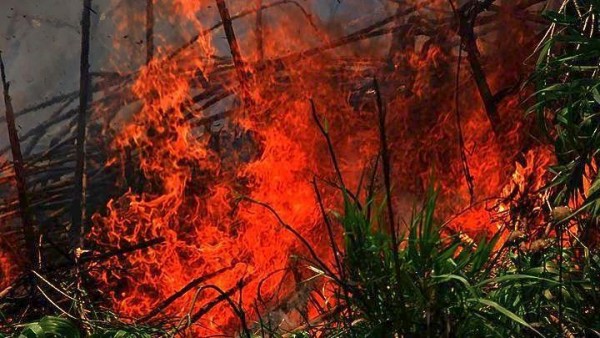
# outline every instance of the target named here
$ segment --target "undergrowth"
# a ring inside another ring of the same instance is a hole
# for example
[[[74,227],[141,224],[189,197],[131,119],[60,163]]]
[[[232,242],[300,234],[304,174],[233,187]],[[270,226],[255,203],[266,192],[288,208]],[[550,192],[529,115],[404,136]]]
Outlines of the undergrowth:
[[[435,216],[436,192],[431,190],[422,206],[414,211],[410,221],[398,238],[391,238],[385,202],[378,202],[372,193],[362,202],[341,186],[343,204],[338,212],[321,210],[330,233],[341,233],[340,249],[332,245],[337,262],[333,266],[313,261],[312,270],[333,289],[337,300],[335,307],[326,309],[319,321],[308,323],[301,329],[286,334],[259,320],[250,329],[256,336],[287,337],[600,337],[600,254],[582,243],[575,247],[564,247],[551,237],[544,239],[548,244],[533,250],[523,250],[519,242],[522,238],[511,238],[501,243],[499,234],[489,240],[484,238],[476,242],[466,240],[458,234],[444,234],[443,222]],[[577,2],[562,7],[560,12],[546,14],[552,22],[551,32],[541,46],[536,82],[538,89],[534,108],[555,145],[559,163],[553,169],[556,176],[550,188],[555,188],[554,203],[560,207],[579,194],[586,194],[584,202],[572,216],[591,215],[585,223],[597,226],[599,199],[597,162],[600,136],[597,111],[599,105],[597,15],[599,4],[596,0],[579,2],[590,9],[578,14]],[[71,338],[84,337],[151,337],[169,335],[158,328],[119,327],[113,329],[106,323],[95,321],[85,322],[85,330],[71,320],[51,316],[16,328],[13,336],[22,338],[61,337]],[[562,220],[553,220],[554,233],[562,234],[566,223]],[[592,171],[590,188],[584,192],[583,184],[590,167]],[[549,110],[551,114],[552,126],[547,125]],[[321,128],[326,137],[327,129]]]

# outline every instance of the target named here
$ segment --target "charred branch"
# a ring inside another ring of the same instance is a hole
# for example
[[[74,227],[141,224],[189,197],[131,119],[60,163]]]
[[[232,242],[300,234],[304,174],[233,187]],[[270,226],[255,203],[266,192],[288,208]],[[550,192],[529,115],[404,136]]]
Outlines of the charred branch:
[[[18,133],[16,127],[15,117],[9,90],[10,86],[6,79],[5,66],[0,52],[0,70],[3,88],[3,92],[5,107],[5,114],[13,160],[13,166],[18,193],[19,209],[22,225],[22,229],[28,252],[30,266],[33,271],[36,267],[37,259],[36,235],[29,207],[29,201],[26,182],[26,174],[24,164]]]
[[[301,11],[305,14],[307,13],[305,9],[296,1],[290,0],[282,0],[264,5],[258,8],[249,10],[243,11],[231,17],[231,21],[233,21],[253,14],[260,10],[261,11],[271,8],[287,4],[295,5]],[[192,38],[186,43],[175,50],[169,55],[168,59],[172,59],[180,54],[185,50],[191,47],[196,43],[209,34],[213,31],[223,26],[224,22],[219,22],[211,27],[201,32]],[[316,26],[310,17],[306,16],[309,23],[313,28]]]
[[[382,164],[386,197],[388,218],[388,225],[391,238],[392,252],[397,276],[399,276],[400,262],[398,254],[399,247],[396,224],[391,192],[392,188],[391,175],[391,162],[386,130],[386,108],[383,102],[377,79],[374,79],[374,87],[376,95],[377,106],[379,127]]]
[[[169,297],[163,301],[151,311],[146,315],[138,320],[138,322],[146,322],[159,314],[175,301],[183,296],[190,291],[196,288],[201,284],[217,276],[222,274],[227,271],[231,270],[234,266],[230,266],[218,270],[214,272],[200,277],[193,280],[180,290]]]
[[[259,62],[263,61],[265,56],[264,43],[263,20],[263,11],[262,7],[263,5],[263,0],[256,0],[257,4],[256,20],[255,27],[255,36],[257,45],[258,59]]]
[[[231,298],[236,292],[241,291],[243,287],[247,285],[251,280],[247,278],[239,281],[237,285],[227,291],[224,291],[217,287],[213,285],[206,286],[201,289],[212,289],[218,292],[219,296],[207,304],[191,316],[190,323],[194,323],[201,319],[205,315],[209,312],[216,306],[226,300],[232,308],[237,317],[240,319],[242,328],[246,337],[249,338],[252,336],[248,328],[243,310],[240,309]]]
[[[474,32],[475,21],[478,15],[488,9],[495,0],[488,0],[481,2],[476,0],[470,1],[458,9],[456,14],[459,21],[459,34],[461,38],[461,48],[465,49],[467,53],[467,59],[471,67],[473,76],[490,122],[495,135],[498,136],[501,122],[494,97],[489,85],[482,65],[479,59],[480,54],[476,42],[476,36]]]
[[[467,152],[465,145],[461,119],[460,106],[460,96],[459,92],[460,78],[462,58],[462,49],[459,49],[459,53],[457,63],[456,76],[455,87],[454,100],[457,129],[460,152],[463,171],[469,192],[470,196],[470,203],[473,204],[475,200],[474,183],[474,178],[471,173],[468,161]]]
[[[154,55],[154,0],[147,0],[146,7],[146,63],[148,63],[153,59]]]
[[[70,232],[71,246],[72,250],[82,245],[81,241],[83,237],[83,227],[82,223],[85,216],[85,160],[86,126],[87,120],[88,102],[90,98],[90,88],[91,84],[90,80],[89,71],[90,33],[91,0],[84,0],[81,25],[82,31],[80,69],[80,81],[79,108],[77,120],[76,153],[75,179],[74,184],[74,191],[71,215],[72,221]]]
[[[251,98],[249,97],[247,88],[248,84],[249,76],[246,70],[246,66],[241,54],[240,48],[237,40],[228,8],[224,0],[216,0],[217,5],[225,33],[229,46],[237,76],[242,88],[242,93],[245,104],[251,104]]]

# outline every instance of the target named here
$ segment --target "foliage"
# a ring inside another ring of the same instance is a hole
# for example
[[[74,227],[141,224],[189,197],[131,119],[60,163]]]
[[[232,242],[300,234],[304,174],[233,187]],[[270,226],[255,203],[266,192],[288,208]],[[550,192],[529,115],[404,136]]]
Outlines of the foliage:
[[[103,329],[104,325],[95,324],[89,323],[93,328],[94,333],[88,336],[72,321],[61,317],[51,316],[47,316],[38,321],[25,325],[21,332],[14,336],[17,338],[78,338],[82,337],[99,338],[148,338],[153,336],[150,334],[159,332],[158,330],[149,328],[140,328],[132,327]],[[4,337],[1,333],[0,337]]]
[[[598,164],[600,145],[600,114],[600,73],[600,39],[598,35],[598,17],[600,13],[600,3],[596,0],[583,0],[581,1],[565,1],[559,11],[550,11],[544,14],[552,23],[540,48],[536,72],[534,78],[537,89],[535,96],[535,103],[531,110],[536,110],[540,123],[554,141],[558,164],[552,169],[556,176],[553,185],[558,188],[555,205],[565,205],[569,199],[580,193],[588,195],[583,208],[589,208],[595,214],[599,214],[600,180],[597,170],[594,166]],[[586,177],[595,183],[588,191],[584,191],[584,181]]]
[[[593,305],[600,295],[598,279],[600,256],[588,254],[585,259],[576,259],[572,250],[563,250],[564,260],[561,277],[559,271],[556,247],[540,252],[526,253],[512,244],[498,245],[498,235],[490,240],[483,239],[478,243],[461,240],[460,234],[443,236],[434,214],[437,194],[431,192],[423,208],[414,214],[399,249],[399,266],[395,266],[389,236],[381,229],[387,229],[379,212],[370,217],[368,211],[346,195],[343,215],[337,218],[345,233],[345,242],[342,279],[339,283],[339,297],[345,302],[345,311],[329,325],[338,328],[332,336],[353,337],[390,337],[394,336],[453,337],[553,337],[565,335],[584,336],[600,331],[598,311]]]

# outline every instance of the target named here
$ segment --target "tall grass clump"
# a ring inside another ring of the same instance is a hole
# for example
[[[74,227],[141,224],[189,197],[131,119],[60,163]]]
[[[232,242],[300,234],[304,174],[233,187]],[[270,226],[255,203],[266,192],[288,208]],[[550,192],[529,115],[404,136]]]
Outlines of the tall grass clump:
[[[443,229],[435,215],[436,193],[431,190],[424,205],[415,211],[406,230],[400,237],[397,267],[393,257],[391,241],[380,206],[370,215],[368,209],[374,201],[367,201],[366,208],[346,195],[343,210],[335,219],[344,232],[343,271],[338,271],[338,296],[344,308],[335,319],[311,334],[340,337],[570,337],[600,336],[600,325],[597,307],[599,296],[598,279],[600,256],[590,253],[583,259],[575,258],[571,249],[562,250],[563,258],[562,279],[559,275],[557,250],[551,247],[537,252],[523,252],[515,242],[499,243],[499,234],[489,240],[482,238],[478,243],[462,240],[460,234],[441,236]]]

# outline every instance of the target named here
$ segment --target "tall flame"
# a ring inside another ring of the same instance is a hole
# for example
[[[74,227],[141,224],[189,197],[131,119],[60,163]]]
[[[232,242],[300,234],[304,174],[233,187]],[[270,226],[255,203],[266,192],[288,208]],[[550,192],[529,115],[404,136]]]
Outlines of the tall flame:
[[[440,27],[432,38],[393,49],[392,65],[381,58],[390,47],[390,41],[373,39],[316,54],[298,52],[334,42],[341,28],[324,29],[302,11],[287,11],[271,16],[264,30],[264,58],[278,62],[252,63],[262,59],[248,34],[239,34],[248,82],[240,86],[235,74],[216,55],[223,44],[207,34],[201,34],[195,46],[173,57],[158,57],[140,71],[133,89],[143,106],[119,132],[113,144],[117,163],[125,164],[128,152],[135,154],[144,182],[108,204],[106,213],[94,215],[90,239],[101,246],[118,248],[159,238],[163,243],[110,260],[92,272],[118,312],[130,317],[143,317],[198,277],[211,276],[204,281],[238,297],[247,313],[269,311],[277,305],[275,299],[292,291],[294,270],[302,279],[311,273],[293,258],[308,254],[297,238],[263,205],[239,201],[239,195],[267,204],[315,248],[327,263],[332,260],[327,237],[311,182],[314,177],[330,182],[337,182],[328,148],[312,117],[309,99],[313,99],[331,140],[346,186],[356,192],[365,167],[370,168],[379,151],[377,114],[371,78],[379,76],[387,105],[389,141],[393,157],[394,201],[399,210],[411,205],[434,177],[442,192],[441,215],[450,216],[468,207],[472,197],[465,180],[463,150],[473,179],[473,197],[478,201],[501,196],[511,182],[512,172],[524,172],[513,164],[516,157],[527,146],[527,122],[516,97],[510,97],[497,107],[504,122],[499,136],[494,134],[468,70],[461,73],[458,103],[465,148],[458,147],[454,90],[456,50],[445,47],[453,33],[451,27]],[[479,43],[489,68],[488,80],[495,93],[515,83],[525,71],[522,64],[532,38],[526,35],[528,26],[507,15],[498,15],[502,32],[496,40]],[[227,303],[212,304],[218,293],[206,289],[197,295],[189,291],[162,310],[167,317],[202,314],[191,330],[198,336],[232,331],[239,324]],[[226,129],[208,125],[199,128],[192,122],[206,117],[210,112],[202,110],[192,99],[199,82],[208,91],[218,83],[241,98],[233,100]],[[215,11],[212,0],[175,0],[160,5],[164,19],[196,32],[208,29],[201,18]],[[478,209],[455,221],[453,226],[475,236],[497,225],[490,210]],[[450,13],[447,1],[415,2],[417,9],[427,7],[430,13]],[[248,8],[245,1],[229,1],[232,14]],[[327,192],[324,203],[329,208],[336,208],[337,199]],[[368,6],[354,1],[357,11]],[[298,30],[307,21],[308,33]],[[527,167],[540,164],[528,161]]]

